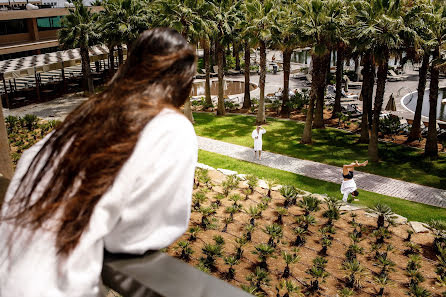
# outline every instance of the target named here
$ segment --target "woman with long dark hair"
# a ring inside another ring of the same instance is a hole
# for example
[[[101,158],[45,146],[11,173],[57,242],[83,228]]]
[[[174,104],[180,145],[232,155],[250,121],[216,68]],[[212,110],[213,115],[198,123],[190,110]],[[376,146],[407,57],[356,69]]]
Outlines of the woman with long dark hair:
[[[31,296],[99,296],[103,251],[141,254],[148,250],[157,250],[170,244],[186,230],[189,219],[194,170],[197,158],[197,141],[192,124],[178,110],[190,94],[196,62],[195,51],[175,30],[158,28],[143,32],[132,48],[127,60],[110,83],[105,91],[92,97],[67,116],[64,122],[49,135],[23,154],[9,187],[0,214],[0,296],[26,297]]]

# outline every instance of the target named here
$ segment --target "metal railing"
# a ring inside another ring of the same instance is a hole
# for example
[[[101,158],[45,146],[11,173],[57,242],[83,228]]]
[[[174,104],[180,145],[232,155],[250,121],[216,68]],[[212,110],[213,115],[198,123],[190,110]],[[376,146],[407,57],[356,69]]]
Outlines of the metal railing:
[[[230,297],[248,297],[253,296],[228,283],[205,273],[188,264],[161,252],[153,252],[143,256],[108,254],[105,255],[102,275],[103,284],[125,297],[157,297],[161,296],[166,297],[215,297],[219,296]]]

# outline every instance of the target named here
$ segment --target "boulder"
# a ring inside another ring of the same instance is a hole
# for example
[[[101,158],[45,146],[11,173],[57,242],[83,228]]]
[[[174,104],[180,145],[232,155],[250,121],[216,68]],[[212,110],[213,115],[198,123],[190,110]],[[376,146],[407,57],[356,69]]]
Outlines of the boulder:
[[[199,163],[197,161],[197,163],[196,167],[198,168],[210,170],[214,170],[216,169],[212,167],[205,164]]]
[[[353,211],[360,210],[366,208],[365,206],[356,205],[352,204],[347,204],[349,203],[342,205],[340,209],[342,211]]]
[[[407,224],[407,220],[408,222],[407,218],[404,217],[396,214],[393,216],[395,216],[395,220],[394,220],[396,224],[401,225]]]
[[[235,175],[238,173],[235,171],[229,170],[227,169],[217,168],[217,170],[226,175]]]
[[[415,233],[428,233],[430,229],[426,228],[427,225],[423,223],[414,221],[410,221],[409,224],[411,226]]]
[[[237,174],[236,176],[242,180],[242,181],[246,180],[246,176],[248,175],[244,174]]]

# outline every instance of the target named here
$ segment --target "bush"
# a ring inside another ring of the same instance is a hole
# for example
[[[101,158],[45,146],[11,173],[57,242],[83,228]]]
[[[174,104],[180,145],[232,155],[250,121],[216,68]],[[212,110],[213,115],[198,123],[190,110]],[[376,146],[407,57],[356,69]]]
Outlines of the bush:
[[[14,116],[7,116],[5,119],[6,126],[8,133],[8,134],[12,132],[16,129],[16,126],[19,121],[19,118]]]
[[[197,69],[204,69],[205,67],[204,58],[200,57],[202,58],[198,58],[197,65]]]
[[[346,70],[345,72],[344,70],[344,75],[348,75],[346,76],[350,79],[349,80],[353,81],[357,81],[357,73],[353,70]]]
[[[224,103],[225,109],[230,110],[234,109],[235,108],[235,104],[231,101],[224,101]]]
[[[309,103],[309,92],[305,89],[301,91],[303,92],[298,92],[293,96],[292,96],[288,102],[288,106],[289,106],[291,110],[295,110],[296,111],[300,110],[306,105]]]
[[[396,116],[391,115],[387,115],[380,119],[379,122],[379,131],[384,135],[395,135],[401,132],[402,130],[402,126],[400,122],[400,119]]]
[[[30,114],[28,114],[24,116],[22,124],[22,127],[26,127],[29,131],[31,131],[38,127],[37,126],[38,117],[34,115]]]
[[[235,57],[234,57],[231,55],[226,55],[226,65],[224,69],[226,72],[229,69],[234,69],[235,67]]]

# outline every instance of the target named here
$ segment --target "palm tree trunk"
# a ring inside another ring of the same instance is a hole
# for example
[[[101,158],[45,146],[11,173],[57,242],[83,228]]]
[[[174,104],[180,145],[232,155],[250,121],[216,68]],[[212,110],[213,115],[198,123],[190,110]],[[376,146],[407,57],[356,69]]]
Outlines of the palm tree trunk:
[[[249,109],[251,107],[250,90],[250,47],[248,42],[246,39],[244,46],[244,56],[245,64],[244,68],[245,84],[244,97],[243,108]]]
[[[80,51],[82,62],[82,68],[85,86],[88,87],[86,91],[90,94],[88,95],[93,95],[94,93],[94,88],[93,81],[91,76],[90,61],[89,55],[88,48],[84,47],[80,47]]]
[[[240,58],[239,51],[240,53],[239,44],[240,43],[236,42],[234,44],[235,64],[236,62],[235,68],[236,70],[240,70]]]
[[[324,97],[326,85],[327,73],[329,71],[330,59],[330,52],[321,57],[320,73],[321,77],[320,83],[315,86],[317,89],[317,97],[315,98],[316,106],[314,118],[313,128],[324,128],[323,112],[324,106]],[[314,76],[313,79],[314,82]],[[312,86],[313,89],[313,83]],[[313,66],[314,68],[314,63]]]
[[[355,66],[356,80],[357,82],[360,81],[360,56],[356,56],[354,62],[355,60]]]
[[[115,66],[114,63],[114,47],[113,45],[109,45],[108,50],[109,48],[109,66],[110,64],[109,69],[110,75],[113,75],[115,70],[114,67]]]
[[[426,51],[423,56],[422,64],[419,70],[419,82],[417,90],[417,103],[415,112],[414,117],[413,125],[412,125],[410,133],[408,137],[407,142],[409,142],[420,139],[421,135],[421,115],[424,96],[427,78],[427,74],[429,66],[430,52]]]
[[[204,40],[202,44],[203,44],[204,54],[205,74],[205,99],[206,105],[211,106],[212,104],[211,94],[210,89],[210,48],[208,42],[209,41]]]
[[[341,108],[342,86],[343,67],[344,63],[344,50],[342,46],[340,46],[337,51],[336,68],[336,88],[335,101],[332,114],[332,118],[337,118],[339,113],[341,112]]]
[[[184,114],[193,124],[194,122],[194,120],[192,112],[191,105],[190,97],[185,101],[184,106]]]
[[[282,101],[281,114],[287,116],[289,116],[290,112],[289,99],[289,88],[290,68],[291,56],[293,51],[289,49],[287,49],[283,51],[283,66],[284,82],[282,96]]]
[[[373,162],[379,162],[378,145],[379,119],[383,103],[383,101],[387,76],[389,54],[385,52],[385,59],[380,63],[378,67],[377,78],[377,85],[372,123],[372,130],[369,143],[368,150],[369,159]]]
[[[223,60],[225,52],[225,51],[224,47],[220,44],[221,36],[219,36],[217,41],[216,48],[217,52],[218,68],[218,98],[217,115],[224,115],[225,113],[224,98],[224,90],[223,86],[224,80],[224,71]]]
[[[121,66],[124,62],[123,54],[123,50],[122,45],[118,45],[117,49],[118,53],[119,66]],[[129,46],[127,46],[127,51],[129,51]]]
[[[265,92],[266,67],[266,45],[265,43],[262,39],[260,42],[260,73],[259,84],[260,90],[259,107],[256,122],[257,125],[266,123],[265,112],[265,102],[264,98]]]
[[[6,127],[4,118],[3,114],[2,103],[0,99],[0,174],[7,179],[11,179],[13,175],[13,169],[11,160],[10,155],[10,149]],[[1,205],[1,198],[0,203]]]
[[[438,154],[437,131],[436,126],[437,106],[439,86],[439,69],[437,68],[438,60],[440,56],[440,49],[438,45],[433,52],[433,60],[430,68],[431,78],[430,82],[429,99],[429,107],[430,105],[429,113],[429,117],[428,132],[424,155],[429,157],[432,159],[438,158]]]
[[[313,66],[311,76],[312,74],[312,80],[310,94],[310,100],[305,123],[304,130],[301,141],[301,143],[306,144],[310,144],[312,141],[312,130],[313,122],[314,104],[317,99],[319,95],[320,88],[317,87],[320,85],[325,85],[325,81],[326,69],[324,61],[324,57],[319,56],[313,53],[312,58],[312,62]]]
[[[362,143],[369,143],[369,123],[373,119],[368,115],[370,115],[372,98],[373,93],[374,81],[374,67],[371,55],[369,54],[365,54],[363,62],[364,66],[362,71],[363,76],[363,80],[361,92],[361,96],[363,101],[363,112],[361,122],[361,132],[359,142]]]

